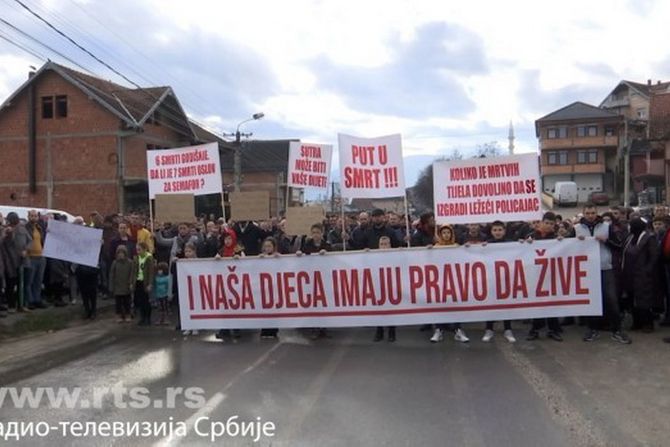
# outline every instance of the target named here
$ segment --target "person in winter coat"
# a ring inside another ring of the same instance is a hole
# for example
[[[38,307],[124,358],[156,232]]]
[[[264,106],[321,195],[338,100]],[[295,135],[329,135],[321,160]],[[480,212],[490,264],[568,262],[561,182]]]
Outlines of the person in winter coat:
[[[235,224],[233,228],[237,235],[239,242],[244,246],[245,252],[248,256],[256,256],[261,254],[261,242],[267,238],[272,236],[272,232],[264,230],[255,223],[251,221],[243,221]]]
[[[419,223],[410,240],[410,245],[413,247],[425,247],[429,245],[434,245],[436,240],[435,231],[435,217],[433,212],[425,212],[420,217]]]
[[[110,270],[109,281],[110,295],[114,297],[119,324],[130,321],[131,317],[131,288],[133,280],[133,264],[128,255],[127,249],[123,244],[117,247],[116,259],[112,262]]]
[[[386,224],[384,211],[380,209],[374,209],[371,214],[371,219],[370,223],[364,232],[362,237],[358,243],[363,244],[362,246],[356,246],[357,249],[379,249],[379,241],[382,236],[387,236],[391,241],[392,247],[395,248],[402,246],[402,241],[397,236],[396,232]]]
[[[10,307],[16,306],[17,312],[27,312],[30,310],[23,306],[27,305],[23,284],[26,269],[28,269],[29,263],[27,256],[27,251],[33,242],[31,237],[15,212],[10,212],[7,216],[7,226],[4,231],[4,237],[2,247],[4,253],[6,290],[12,291],[8,300]]]
[[[149,299],[149,295],[153,288],[155,272],[155,263],[152,254],[148,251],[149,247],[146,243],[142,242],[137,245],[137,255],[133,261],[132,270],[131,290],[134,294],[135,307],[140,311],[140,317],[139,326],[151,326],[151,307]]]
[[[652,309],[659,304],[659,296],[657,292],[657,279],[659,255],[658,245],[654,236],[643,219],[638,216],[630,220],[630,233],[624,247],[623,258],[623,279],[628,297],[632,297],[633,311],[633,330],[641,330],[645,332],[650,332],[654,330]]]
[[[611,339],[623,344],[630,344],[631,341],[621,328],[621,316],[618,299],[616,278],[614,274],[610,244],[610,240],[613,235],[611,224],[603,221],[598,215],[596,207],[588,205],[583,208],[583,218],[575,227],[576,237],[583,240],[587,237],[594,237],[599,243],[601,267],[601,275],[602,305],[604,316],[612,333]],[[586,342],[591,342],[598,338],[598,330],[603,321],[603,317],[589,317],[588,322],[589,329],[583,339]]]
[[[206,224],[206,232],[203,238],[199,242],[197,246],[197,252],[198,258],[214,258],[219,251],[220,245],[220,230],[218,226],[215,222],[211,221]]]
[[[450,225],[441,225],[438,230],[437,241],[435,245],[437,247],[458,247],[459,245],[456,241],[456,236],[454,228]],[[430,339],[431,344],[444,341],[444,332],[449,329],[449,324],[437,324],[433,335]],[[454,334],[454,340],[464,343],[469,342],[469,339],[459,323],[453,324]]]

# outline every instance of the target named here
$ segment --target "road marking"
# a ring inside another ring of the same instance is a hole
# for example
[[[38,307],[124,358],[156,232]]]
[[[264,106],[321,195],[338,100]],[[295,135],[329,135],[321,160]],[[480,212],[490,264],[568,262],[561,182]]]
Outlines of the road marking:
[[[273,352],[279,348],[282,344],[281,340],[255,360],[252,364],[236,375],[220,390],[213,395],[206,403],[205,405],[192,415],[185,421],[187,433],[184,438],[178,438],[174,436],[168,436],[153,444],[153,447],[173,447],[179,445],[183,439],[192,431],[196,421],[211,414],[227,397],[226,393],[232,386],[244,376],[252,372],[267,360]]]

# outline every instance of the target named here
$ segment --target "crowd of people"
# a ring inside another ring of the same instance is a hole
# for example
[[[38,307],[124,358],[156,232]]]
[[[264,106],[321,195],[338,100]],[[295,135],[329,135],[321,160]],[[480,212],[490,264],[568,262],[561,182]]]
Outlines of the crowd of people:
[[[432,212],[426,212],[414,220],[378,209],[356,215],[328,215],[323,222],[315,222],[307,236],[293,236],[286,233],[286,220],[280,217],[261,222],[233,222],[202,215],[193,223],[151,223],[141,214],[103,216],[93,212],[88,220],[78,216],[74,223],[102,229],[103,238],[98,267],[91,267],[43,257],[43,252],[48,233],[48,219],[57,217],[40,215],[32,210],[24,223],[14,212],[0,218],[0,318],[14,312],[32,312],[52,306],[68,306],[82,300],[84,319],[96,320],[98,298],[114,300],[119,324],[136,321],[139,326],[166,325],[176,319],[176,329],[180,331],[176,263],[180,258],[226,258],[248,256],[306,255],[345,250],[380,250],[407,246],[422,247],[484,244],[517,241],[595,237],[600,246],[603,316],[582,318],[547,318],[515,323],[528,325],[527,340],[536,340],[546,326],[548,339],[562,341],[563,326],[577,323],[585,326],[584,342],[592,342],[606,329],[613,340],[624,345],[632,342],[624,330],[625,315],[631,315],[631,331],[653,332],[656,325],[670,326],[670,219],[667,208],[658,206],[650,217],[631,210],[615,206],[600,214],[595,206],[586,205],[581,213],[569,220],[547,211],[541,221],[437,226]],[[439,324],[422,326],[421,331],[431,331],[430,342],[439,344],[450,331],[457,342],[468,342],[469,338],[461,324]],[[374,333],[373,341],[396,340],[396,327],[377,327]],[[503,338],[512,343],[516,341],[511,321],[503,321]],[[495,337],[493,320],[485,323],[482,341],[489,342]],[[310,328],[309,333],[312,338],[329,337],[324,328]],[[239,337],[240,330],[217,332],[217,338]],[[276,338],[278,329],[261,329],[261,338]],[[185,336],[198,331],[184,331]]]

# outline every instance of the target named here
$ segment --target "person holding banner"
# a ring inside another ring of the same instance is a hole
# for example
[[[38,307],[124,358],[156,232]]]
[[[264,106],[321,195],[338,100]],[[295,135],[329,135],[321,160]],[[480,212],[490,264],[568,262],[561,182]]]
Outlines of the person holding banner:
[[[387,250],[392,248],[391,244],[391,240],[386,236],[382,236],[379,241],[379,250]],[[379,342],[383,340],[384,336],[384,327],[379,325],[376,329],[375,335],[372,342]],[[388,340],[391,344],[396,341],[396,326],[388,326]]]
[[[443,225],[439,228],[437,241],[435,245],[438,247],[457,247],[458,245],[455,234],[454,229],[451,225]],[[443,341],[444,337],[444,331],[448,329],[449,325],[445,324],[437,324],[433,335],[430,339],[431,344]],[[454,330],[454,340],[464,343],[469,342],[469,339],[459,323],[455,323],[453,326]]]
[[[383,210],[379,209],[374,209],[371,214],[371,220],[370,224],[366,229],[359,243],[364,244],[359,248],[379,249],[379,241],[381,237],[386,236],[390,239],[393,248],[399,248],[402,244],[402,239],[398,238],[396,233],[385,221],[385,214]]]
[[[546,325],[548,328],[547,336],[553,340],[559,342],[563,341],[561,334],[562,330],[558,318],[533,319],[531,328],[525,340],[532,341],[539,338],[539,331]],[[543,215],[542,220],[528,238],[527,241],[539,240],[556,239],[555,228],[556,218],[554,212],[547,212]]]
[[[329,243],[323,239],[323,224],[317,223],[312,225],[310,230],[311,236],[303,241],[300,251],[295,254],[301,256],[302,254],[309,255],[317,253],[320,254],[324,254],[329,251],[331,251],[331,247]],[[324,328],[311,328],[311,338],[314,340],[321,338],[329,338],[328,331]]]
[[[268,237],[263,241],[261,249],[262,251],[259,257],[263,258],[270,257],[279,257],[280,255],[277,250],[277,241],[272,237]],[[278,328],[271,328],[269,329],[265,328],[261,330],[260,337],[263,339],[273,338],[276,339],[278,338]]]
[[[490,231],[491,237],[484,244],[507,242],[506,235],[506,225],[501,221],[494,221],[491,225]],[[503,320],[504,333],[503,334],[505,339],[510,343],[515,343],[516,339],[512,331],[510,320]],[[484,335],[481,340],[484,342],[489,342],[493,339],[495,334],[493,330],[495,321],[487,321]]]

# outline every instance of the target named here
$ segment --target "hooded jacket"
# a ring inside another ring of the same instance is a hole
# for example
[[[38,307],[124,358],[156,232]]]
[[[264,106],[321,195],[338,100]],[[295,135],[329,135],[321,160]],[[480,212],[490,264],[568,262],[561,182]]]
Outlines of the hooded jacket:
[[[220,256],[225,258],[234,256],[240,252],[239,248],[237,245],[237,234],[233,229],[227,228],[226,229],[222,229],[221,240],[219,252]],[[232,243],[228,248],[225,244],[225,240],[226,236],[230,236],[232,239]]]
[[[448,225],[441,225],[438,229],[437,240],[435,245],[440,246],[455,246],[457,245],[454,228],[452,226],[447,224]],[[442,234],[442,230],[446,228],[450,229],[451,233],[451,237],[447,240],[443,239]]]

